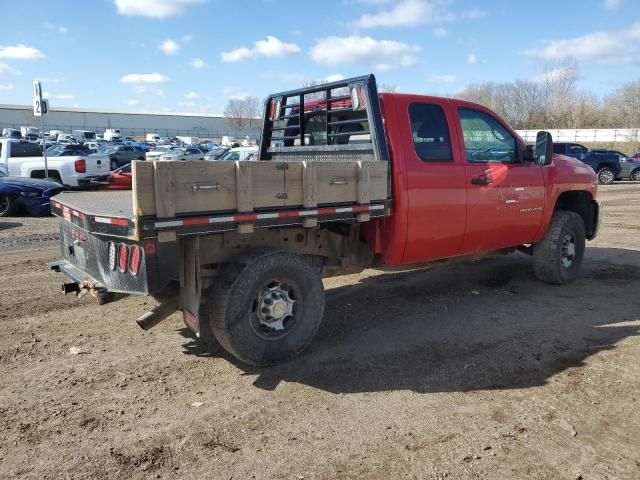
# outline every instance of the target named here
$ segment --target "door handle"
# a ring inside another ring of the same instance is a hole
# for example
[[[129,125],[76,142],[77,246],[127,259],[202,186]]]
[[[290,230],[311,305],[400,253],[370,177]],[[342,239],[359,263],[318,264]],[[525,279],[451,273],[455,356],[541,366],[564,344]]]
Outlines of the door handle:
[[[471,183],[474,185],[487,185],[491,184],[491,180],[487,177],[485,176],[481,176],[483,177],[479,177],[473,178],[471,179]]]

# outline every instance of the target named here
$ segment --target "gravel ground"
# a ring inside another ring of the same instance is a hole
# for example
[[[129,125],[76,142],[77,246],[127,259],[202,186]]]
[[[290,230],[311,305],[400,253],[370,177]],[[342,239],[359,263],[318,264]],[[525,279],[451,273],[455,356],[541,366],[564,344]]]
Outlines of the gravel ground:
[[[140,330],[133,320],[154,304],[151,299],[134,297],[100,307],[88,298],[79,300],[59,294],[60,276],[46,270],[45,262],[57,257],[57,223],[53,218],[0,220],[0,326],[0,478],[85,478],[346,479],[433,478],[640,479],[640,240],[640,185],[623,184],[602,188],[603,222],[600,237],[589,245],[581,278],[569,287],[549,286],[533,279],[530,259],[520,253],[485,261],[388,274],[371,271],[327,281],[328,301],[323,327],[308,351],[289,364],[264,370],[246,369],[220,350],[208,353],[193,341],[177,314],[147,333]]]

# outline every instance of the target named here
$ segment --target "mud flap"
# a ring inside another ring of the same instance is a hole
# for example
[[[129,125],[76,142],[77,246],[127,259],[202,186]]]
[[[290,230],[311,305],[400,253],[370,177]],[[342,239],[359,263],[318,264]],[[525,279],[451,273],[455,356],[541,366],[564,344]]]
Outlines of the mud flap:
[[[180,257],[182,261],[180,272],[180,307],[183,313],[183,319],[186,325],[195,333],[197,337],[201,336],[200,316],[201,292],[201,280],[199,270],[199,236],[184,238],[181,242],[182,253]]]

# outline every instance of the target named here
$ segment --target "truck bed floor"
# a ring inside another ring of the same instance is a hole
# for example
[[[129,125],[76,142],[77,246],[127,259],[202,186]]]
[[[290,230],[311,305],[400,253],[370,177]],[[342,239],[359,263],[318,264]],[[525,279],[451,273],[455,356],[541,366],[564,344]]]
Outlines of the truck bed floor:
[[[86,214],[91,215],[122,218],[133,219],[133,214],[132,195],[131,191],[107,191],[103,192],[64,192],[57,195],[53,198],[64,205],[72,209],[80,211]]]

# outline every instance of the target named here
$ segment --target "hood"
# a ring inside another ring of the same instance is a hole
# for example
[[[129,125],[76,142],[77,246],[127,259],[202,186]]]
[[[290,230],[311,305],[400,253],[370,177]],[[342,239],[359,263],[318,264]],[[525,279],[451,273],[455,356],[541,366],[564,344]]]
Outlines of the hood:
[[[0,177],[0,185],[8,186],[20,189],[27,189],[43,191],[61,187],[61,185],[53,180],[43,179],[36,179],[21,177]]]

